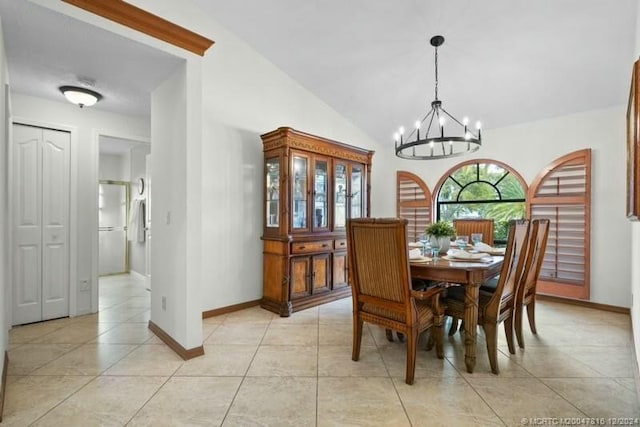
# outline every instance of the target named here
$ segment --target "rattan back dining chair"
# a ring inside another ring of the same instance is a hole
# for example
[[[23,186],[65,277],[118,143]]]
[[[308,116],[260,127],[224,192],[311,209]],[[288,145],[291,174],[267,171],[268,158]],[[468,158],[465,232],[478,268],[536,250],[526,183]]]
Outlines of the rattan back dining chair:
[[[514,313],[517,290],[523,270],[528,241],[529,220],[511,220],[509,226],[508,239],[504,257],[504,261],[497,285],[494,293],[480,289],[478,315],[478,325],[482,326],[485,332],[487,349],[492,372],[497,375],[499,371],[497,359],[497,326],[503,321],[510,353],[515,354],[515,349],[513,335],[513,329]],[[446,306],[445,313],[457,319],[462,319],[464,315],[465,295],[464,288],[449,288],[447,297],[442,300]]]
[[[515,332],[519,347],[524,348],[523,327],[524,306],[526,306],[528,320],[532,333],[537,334],[535,319],[536,287],[543,261],[548,238],[550,221],[547,219],[537,219],[532,222],[531,229],[529,233],[529,242],[524,270],[521,279],[517,294],[514,318],[514,324]]]
[[[424,291],[411,290],[411,283],[407,241],[407,219],[396,219],[362,218],[347,221],[347,242],[349,262],[349,271],[352,288],[353,310],[353,345],[352,358],[355,362],[359,359],[363,322],[367,322],[391,329],[406,335],[407,347],[406,376],[405,380],[408,385],[413,383],[419,334],[431,328],[434,336],[438,358],[443,358],[443,319],[444,313],[439,303],[439,295],[443,289],[435,287]]]
[[[483,242],[489,245],[494,245],[494,219],[454,219],[453,222],[454,229],[456,230],[456,235],[464,235],[469,236],[469,240],[471,240],[471,235],[475,233],[481,233]]]

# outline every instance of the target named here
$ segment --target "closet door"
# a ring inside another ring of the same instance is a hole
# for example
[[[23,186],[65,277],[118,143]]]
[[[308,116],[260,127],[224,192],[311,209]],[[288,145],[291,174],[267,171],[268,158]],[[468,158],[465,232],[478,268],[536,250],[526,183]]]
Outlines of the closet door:
[[[43,240],[42,309],[42,320],[46,320],[66,316],[69,312],[68,300],[69,290],[69,207],[70,133],[45,129],[43,133],[42,156],[42,213]]]
[[[14,124],[13,129],[13,220],[13,297],[14,301],[13,314],[13,324],[22,324],[42,320],[42,182],[42,129]]]
[[[13,190],[14,256],[13,269],[14,299],[13,324],[21,324],[67,316],[69,311],[69,195],[70,133],[15,124],[13,128],[14,141],[13,152]]]

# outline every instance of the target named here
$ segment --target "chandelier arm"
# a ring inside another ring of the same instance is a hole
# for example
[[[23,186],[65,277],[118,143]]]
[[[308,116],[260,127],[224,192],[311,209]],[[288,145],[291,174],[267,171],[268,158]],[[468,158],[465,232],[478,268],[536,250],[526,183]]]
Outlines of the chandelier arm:
[[[449,113],[442,107],[439,108],[445,113],[445,114],[459,125],[465,127],[468,133],[474,138],[479,139],[479,136],[467,128],[469,127],[465,125]]]
[[[428,138],[433,122],[435,116],[434,112],[435,113],[433,107],[427,115],[427,118],[430,114],[430,118],[429,123],[427,129],[425,133],[425,138]]]

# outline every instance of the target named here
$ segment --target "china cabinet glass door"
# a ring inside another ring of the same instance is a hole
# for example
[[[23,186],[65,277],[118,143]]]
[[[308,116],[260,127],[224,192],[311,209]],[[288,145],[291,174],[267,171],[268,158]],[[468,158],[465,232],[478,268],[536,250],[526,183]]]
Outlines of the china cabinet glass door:
[[[308,183],[308,172],[309,158],[295,153],[293,158],[292,203],[292,222],[291,226],[293,230],[301,230],[308,229],[308,196],[309,192]]]
[[[353,165],[351,169],[350,184],[350,213],[349,218],[361,218],[363,215],[363,211],[362,207],[363,203],[363,169],[361,165]]]
[[[326,229],[328,226],[328,193],[329,189],[328,180],[328,160],[324,159],[314,158],[314,180],[313,203],[313,225],[314,229]]]
[[[279,158],[272,158],[266,160],[266,176],[265,180],[266,186],[266,204],[265,209],[266,217],[265,219],[266,227],[273,228],[279,227],[280,221],[279,215],[280,185],[280,162]]]
[[[347,166],[343,163],[335,163],[334,195],[334,229],[345,228],[346,225],[348,192],[347,183]]]

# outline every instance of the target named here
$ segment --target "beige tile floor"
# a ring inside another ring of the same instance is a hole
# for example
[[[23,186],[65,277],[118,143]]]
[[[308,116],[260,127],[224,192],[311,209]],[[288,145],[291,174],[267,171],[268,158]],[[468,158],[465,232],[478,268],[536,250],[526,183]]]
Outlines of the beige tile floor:
[[[633,372],[629,316],[548,302],[540,303],[537,311],[539,335],[526,334],[527,348],[511,356],[501,335],[499,359],[501,374],[497,377],[490,372],[484,341],[480,335],[476,373],[468,374],[464,368],[464,353],[460,334],[446,341],[445,360],[438,360],[433,352],[419,351],[414,386],[404,384],[405,345],[387,342],[383,329],[369,325],[365,326],[360,362],[351,362],[351,300],[347,299],[300,312],[284,319],[256,307],[203,321],[204,356],[185,362],[148,331],[149,295],[142,283],[128,275],[101,279],[100,313],[13,328],[10,334],[10,360],[4,426],[82,426],[105,425],[159,426],[168,425],[281,426],[341,426],[345,425],[390,426],[457,426],[522,425],[521,418],[554,417],[640,417]]]

